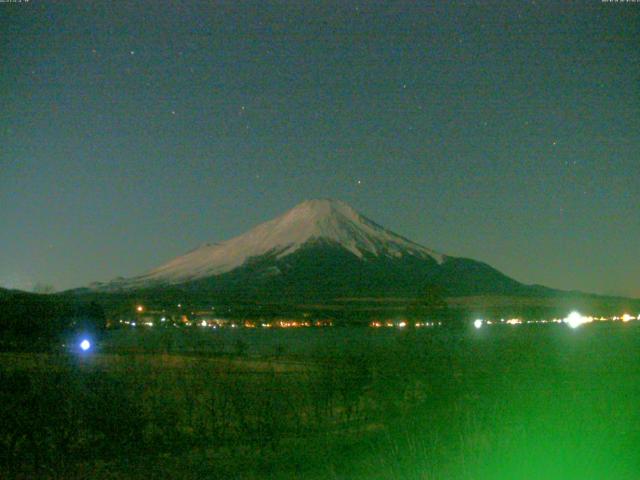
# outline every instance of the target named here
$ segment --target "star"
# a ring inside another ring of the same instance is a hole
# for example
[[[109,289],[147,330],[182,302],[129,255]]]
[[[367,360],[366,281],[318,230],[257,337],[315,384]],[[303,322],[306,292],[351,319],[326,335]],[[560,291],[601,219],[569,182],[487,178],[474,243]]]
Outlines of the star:
[[[135,53],[134,49],[133,51],[132,49],[130,52],[130,55],[134,55]]]

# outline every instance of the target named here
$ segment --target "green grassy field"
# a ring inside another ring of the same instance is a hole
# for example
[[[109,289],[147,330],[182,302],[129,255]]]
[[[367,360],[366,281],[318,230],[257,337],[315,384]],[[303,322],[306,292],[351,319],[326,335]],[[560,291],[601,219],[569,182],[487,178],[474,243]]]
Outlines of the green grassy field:
[[[640,327],[633,324],[592,324],[573,330],[563,325],[496,327],[455,333],[445,330],[379,331],[363,328],[336,328],[329,330],[234,332],[223,337],[209,332],[175,333],[170,353],[163,353],[167,333],[131,331],[108,334],[101,351],[82,357],[64,354],[0,353],[0,478],[167,478],[456,479],[632,479],[640,477],[640,357]]]

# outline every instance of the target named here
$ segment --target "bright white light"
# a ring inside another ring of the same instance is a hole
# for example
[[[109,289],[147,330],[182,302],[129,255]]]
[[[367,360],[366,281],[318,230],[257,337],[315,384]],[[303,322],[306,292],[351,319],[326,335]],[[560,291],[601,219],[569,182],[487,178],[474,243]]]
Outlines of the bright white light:
[[[624,322],[628,322],[634,319],[633,318],[631,315],[630,315],[626,313],[624,315],[623,313],[622,320]]]
[[[579,312],[574,311],[569,314],[567,318],[564,319],[564,322],[568,324],[572,328],[577,328],[583,324],[588,322],[590,320],[586,317],[582,316]]]
[[[201,323],[201,324],[202,327],[206,327],[207,325],[207,323],[204,319]]]
[[[406,322],[403,321],[399,323],[398,326],[398,327],[402,328],[406,327]]]
[[[87,339],[83,339],[80,344],[80,348],[84,351],[90,350],[91,344]]]
[[[476,319],[474,322],[474,326],[476,329],[480,329],[481,328],[483,324],[483,320],[481,319]]]

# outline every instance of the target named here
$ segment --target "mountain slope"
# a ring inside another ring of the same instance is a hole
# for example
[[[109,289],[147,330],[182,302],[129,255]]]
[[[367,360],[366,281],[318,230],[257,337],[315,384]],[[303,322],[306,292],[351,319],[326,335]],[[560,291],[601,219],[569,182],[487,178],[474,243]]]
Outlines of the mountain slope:
[[[360,214],[344,202],[323,199],[306,201],[275,219],[259,225],[246,233],[225,242],[200,247],[140,276],[91,286],[96,291],[125,291],[170,288],[209,292],[216,295],[271,296],[296,295],[313,296],[384,295],[420,295],[427,288],[438,287],[450,295],[468,295],[486,293],[510,294],[523,292],[528,288],[485,264],[477,261],[443,255],[413,242],[384,228]]]
[[[523,285],[485,264],[467,259],[445,257],[441,265],[434,260],[407,255],[400,257],[356,257],[338,245],[320,240],[309,243],[286,257],[262,257],[254,259],[241,267],[225,274],[183,284],[183,289],[208,291],[224,296],[239,296],[264,298],[275,297],[296,298],[302,296],[308,299],[369,296],[373,297],[420,296],[435,288],[446,295],[474,295],[489,292],[500,294],[525,293],[529,287]]]
[[[104,287],[108,285],[126,288],[163,284],[177,284],[223,274],[241,266],[250,259],[266,255],[282,258],[293,253],[308,243],[319,240],[339,245],[359,259],[366,256],[398,258],[407,255],[442,262],[443,256],[385,229],[358,213],[344,202],[332,200],[310,200],[303,203],[275,219],[259,225],[246,233],[228,241],[211,245],[207,244],[173,260],[143,275],[126,280],[115,281],[110,284],[95,286]]]

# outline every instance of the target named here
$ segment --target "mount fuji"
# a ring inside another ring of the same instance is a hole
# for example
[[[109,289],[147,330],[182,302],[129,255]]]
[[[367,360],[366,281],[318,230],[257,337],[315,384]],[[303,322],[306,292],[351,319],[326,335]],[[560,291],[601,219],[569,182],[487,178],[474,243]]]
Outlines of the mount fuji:
[[[418,244],[386,229],[358,212],[342,201],[320,199],[305,201],[277,218],[259,225],[239,236],[220,243],[206,244],[139,276],[92,284],[89,289],[98,292],[128,292],[141,290],[174,289],[203,292],[220,295],[267,297],[287,295],[311,297],[420,295],[430,288],[435,288],[447,295],[503,294],[526,293],[535,288],[521,284],[482,262],[442,254]]]

